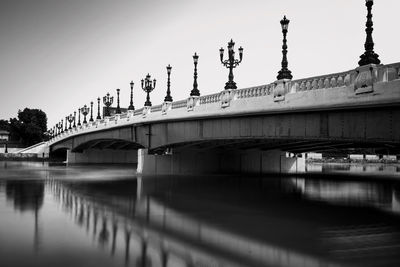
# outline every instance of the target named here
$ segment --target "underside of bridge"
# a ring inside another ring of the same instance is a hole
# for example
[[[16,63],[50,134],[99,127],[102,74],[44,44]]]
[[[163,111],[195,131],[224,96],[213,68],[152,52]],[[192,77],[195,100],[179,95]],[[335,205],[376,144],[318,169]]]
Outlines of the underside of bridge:
[[[86,141],[81,143],[75,147],[73,147],[73,140],[68,146],[54,146],[50,154],[50,157],[57,160],[62,160],[68,162],[69,164],[80,163],[137,163],[137,150],[143,147],[131,141],[118,139],[106,138],[98,139]]]
[[[82,153],[84,151],[90,149],[105,150],[103,149],[116,150],[136,150],[144,147],[136,143],[130,141],[117,139],[94,139],[96,140],[92,140],[85,142],[84,142],[73,148],[72,147],[72,152]]]
[[[177,143],[166,146],[158,147],[148,151],[152,154],[163,154],[167,151],[174,149],[192,148],[201,151],[213,150],[217,149],[226,150],[241,150],[241,151],[257,149],[263,151],[274,150],[278,149],[284,151],[296,154],[311,152],[320,153],[360,154],[395,155],[400,154],[400,144],[393,142],[366,142],[344,141],[337,140],[337,141],[318,139],[307,140],[303,139],[287,139],[281,138],[277,139],[273,138],[265,139],[243,138],[245,139],[213,140],[208,140],[189,142]]]

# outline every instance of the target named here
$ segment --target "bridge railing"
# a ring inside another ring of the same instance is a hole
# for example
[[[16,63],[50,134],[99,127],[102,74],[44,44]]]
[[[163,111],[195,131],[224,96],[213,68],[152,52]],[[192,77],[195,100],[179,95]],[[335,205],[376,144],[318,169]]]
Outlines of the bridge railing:
[[[77,127],[72,130],[68,130],[52,139],[55,140],[62,139],[66,137],[86,130],[92,128],[107,127],[109,121],[115,121],[115,124],[119,124],[119,121],[130,121],[132,117],[136,119],[144,118],[149,114],[161,114],[165,115],[178,109],[180,113],[183,108],[189,111],[195,110],[200,106],[212,105],[215,110],[216,103],[220,103],[220,109],[228,107],[232,101],[251,98],[272,98],[274,102],[285,100],[285,95],[292,94],[314,90],[332,89],[346,87],[350,87],[353,93],[367,93],[373,92],[373,84],[392,81],[400,78],[400,63],[395,63],[384,65],[373,65],[363,66],[349,71],[293,80],[281,80],[268,84],[246,88],[233,90],[226,90],[217,93],[175,101],[173,102],[168,102],[150,107],[145,107],[132,111],[116,115]],[[356,91],[361,89],[361,92]],[[208,110],[203,108],[202,110]]]
[[[186,107],[187,103],[187,102],[186,98],[185,100],[181,100],[173,102],[172,103],[172,107],[170,108],[174,109],[177,109]]]
[[[219,102],[221,97],[221,92],[218,92],[218,93],[202,96],[200,96],[199,100],[201,105],[212,103]]]
[[[246,88],[240,89],[235,92],[236,97],[239,99],[243,98],[247,98],[263,96],[270,95],[273,87],[272,84],[267,84],[269,85],[265,85],[259,86]]]

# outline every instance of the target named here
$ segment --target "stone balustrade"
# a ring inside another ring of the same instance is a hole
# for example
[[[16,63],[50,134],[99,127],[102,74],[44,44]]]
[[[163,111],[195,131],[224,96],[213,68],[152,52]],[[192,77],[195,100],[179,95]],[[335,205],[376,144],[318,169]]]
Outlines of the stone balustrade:
[[[221,93],[219,93],[221,92],[209,95],[201,96],[200,99],[200,105],[208,104],[212,103],[219,102],[221,97]]]
[[[270,84],[234,90],[226,90],[216,93],[193,98],[185,99],[173,102],[168,102],[150,107],[141,108],[136,110],[104,118],[63,132],[49,141],[51,142],[66,138],[71,135],[75,135],[92,128],[107,127],[107,123],[114,122],[113,125],[125,122],[133,123],[136,118],[145,118],[147,114],[159,114],[166,115],[170,112],[176,112],[175,110],[187,109],[188,112],[200,108],[204,113],[208,110],[207,105],[212,105],[215,109],[216,103],[220,103],[219,109],[223,109],[229,107],[231,102],[243,99],[256,98],[265,100],[272,99],[275,101],[276,96],[274,92],[282,81],[278,81]],[[395,64],[363,66],[349,71],[314,77],[294,80],[284,80],[284,87],[281,86],[280,90],[284,89],[284,95],[291,94],[302,93],[313,90],[329,90],[343,88],[350,91],[356,95],[361,87],[361,93],[368,93],[373,92],[373,89],[363,90],[366,88],[378,83],[388,82],[400,79],[400,63],[393,63]],[[277,100],[283,103],[284,97]],[[364,72],[368,72],[366,76]],[[190,109],[188,105],[192,105]]]

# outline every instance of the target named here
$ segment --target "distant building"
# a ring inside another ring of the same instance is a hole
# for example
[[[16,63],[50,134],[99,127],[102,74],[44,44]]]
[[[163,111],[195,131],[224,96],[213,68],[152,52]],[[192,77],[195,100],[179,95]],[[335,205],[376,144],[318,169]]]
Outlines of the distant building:
[[[0,130],[0,140],[3,141],[9,141],[9,132],[5,130]]]

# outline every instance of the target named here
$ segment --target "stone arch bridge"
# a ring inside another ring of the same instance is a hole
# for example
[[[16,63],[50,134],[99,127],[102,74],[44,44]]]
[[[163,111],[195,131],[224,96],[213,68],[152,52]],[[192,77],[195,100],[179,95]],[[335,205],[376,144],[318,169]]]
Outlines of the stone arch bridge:
[[[68,163],[91,162],[115,162],[138,163],[138,171],[145,173],[160,173],[245,172],[259,173],[301,171],[305,159],[298,156],[305,152],[348,151],[400,154],[400,64],[372,65],[365,74],[356,69],[346,72],[297,80],[282,80],[266,85],[234,90],[225,90],[216,94],[194,97],[174,102],[168,102],[109,117],[71,129],[57,136],[47,143],[52,154],[62,150],[67,150],[67,159]]]

